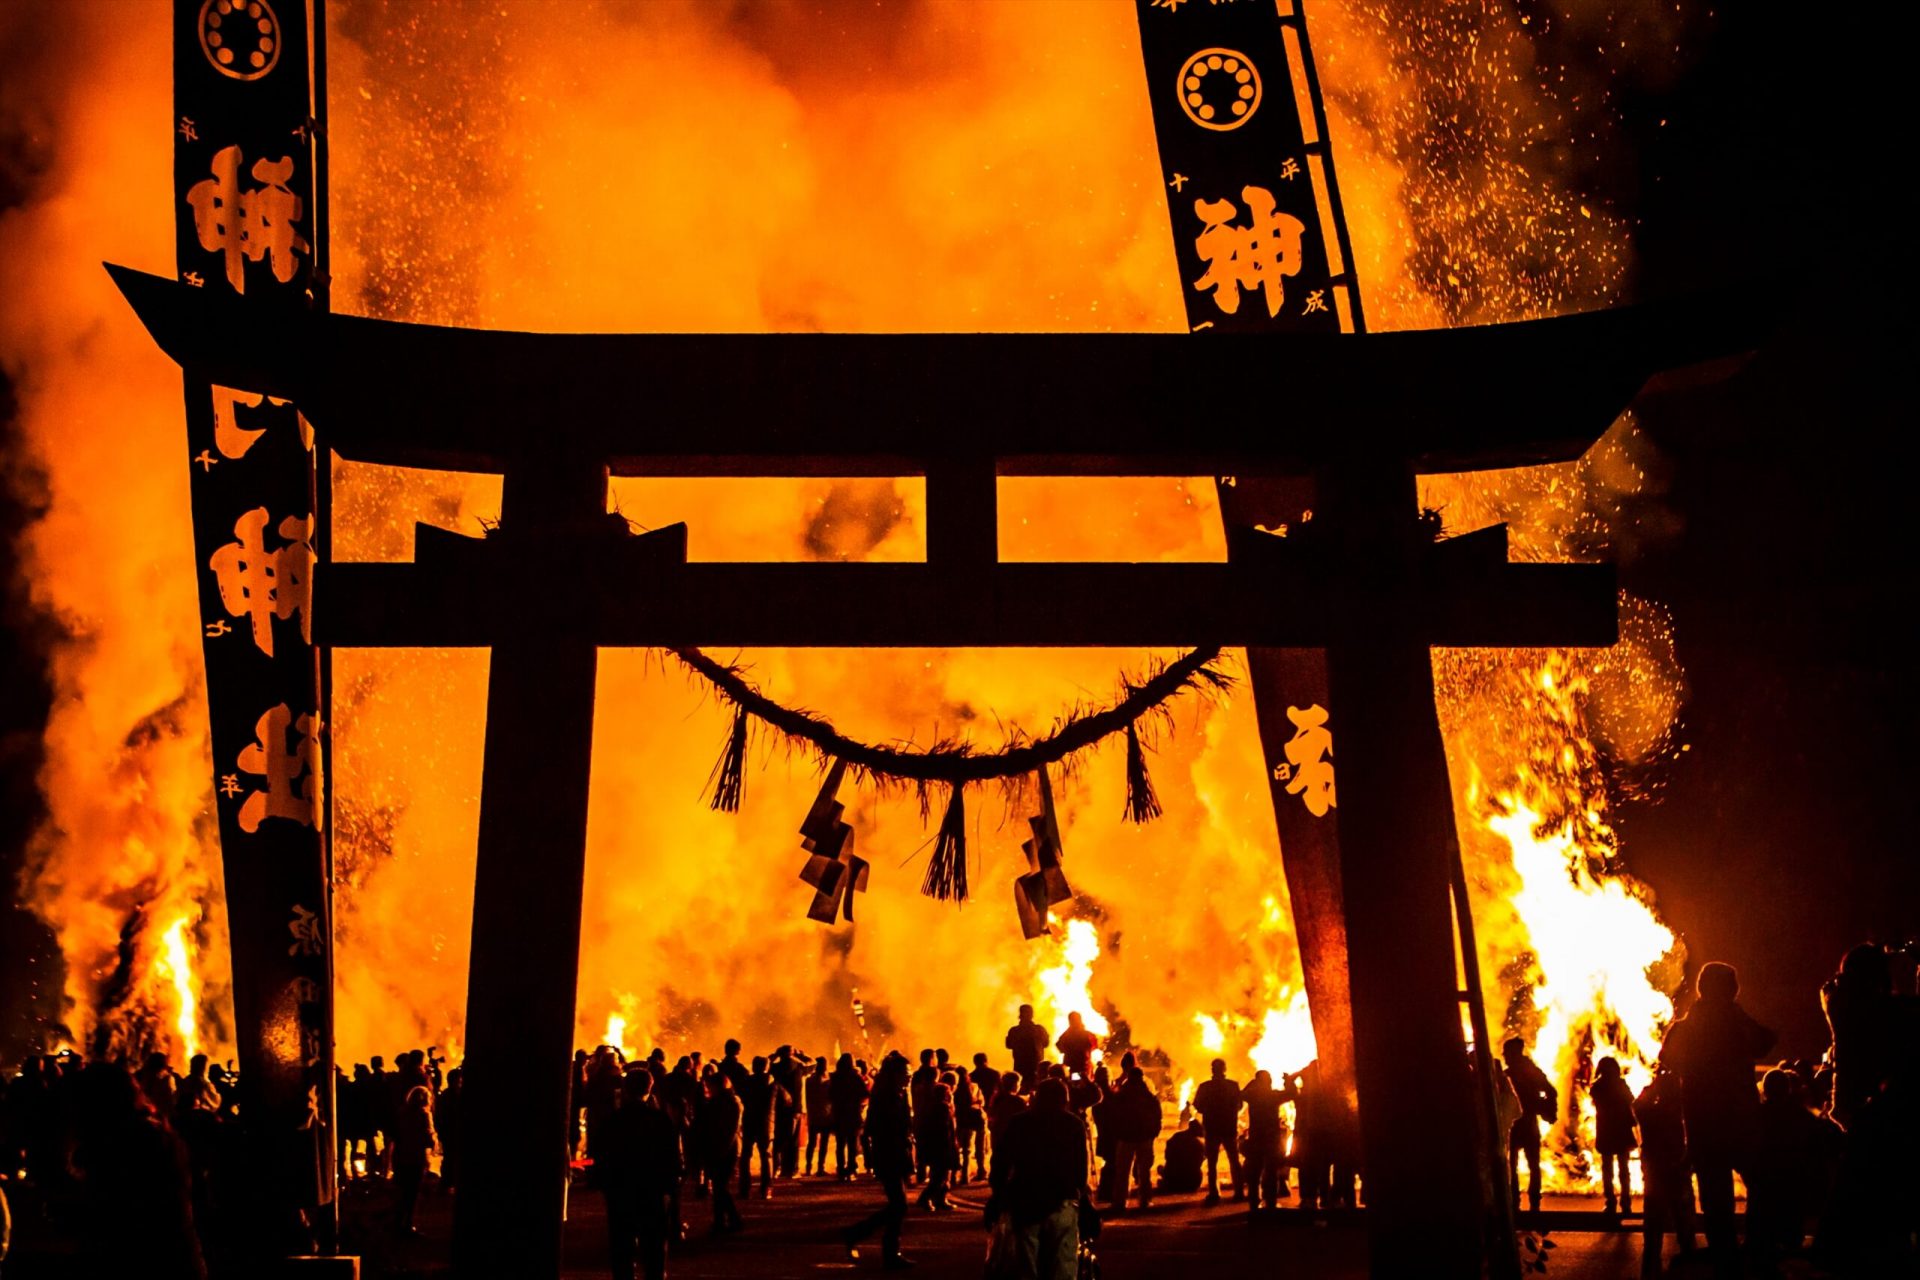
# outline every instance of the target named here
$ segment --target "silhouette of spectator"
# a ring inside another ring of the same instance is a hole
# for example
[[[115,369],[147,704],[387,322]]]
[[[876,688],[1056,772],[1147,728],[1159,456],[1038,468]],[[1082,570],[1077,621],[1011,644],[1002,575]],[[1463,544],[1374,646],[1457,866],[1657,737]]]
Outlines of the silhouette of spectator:
[[[182,1145],[157,1114],[145,1092],[122,1065],[97,1061],[71,1070],[74,1091],[72,1166],[78,1178],[77,1240],[81,1275],[139,1276],[144,1280],[204,1280],[206,1272],[192,1214],[189,1179]]]
[[[1679,1078],[1688,1151],[1697,1183],[1708,1242],[1719,1274],[1737,1275],[1740,1268],[1732,1175],[1748,1161],[1757,1127],[1759,1102],[1754,1083],[1754,1063],[1772,1047],[1776,1034],[1753,1021],[1737,1002],[1738,982],[1736,971],[1725,963],[1709,962],[1697,974],[1695,1003],[1670,1029],[1659,1060]]]
[[[988,1119],[990,1146],[998,1146],[1008,1120],[1027,1109],[1027,1102],[1021,1091],[1021,1078],[1017,1072],[1009,1071],[1002,1075],[988,1107]]]
[[[978,1159],[979,1176],[984,1178],[986,1173],[984,1157],[986,1124],[985,1105],[981,1092],[969,1074],[955,1069],[948,1074],[948,1083],[951,1089],[957,1141],[957,1158],[956,1175],[959,1186],[969,1183],[969,1153],[973,1153]]]
[[[1113,1099],[1113,1119],[1116,1141],[1114,1163],[1118,1169],[1113,1202],[1121,1213],[1125,1213],[1130,1179],[1138,1194],[1139,1207],[1144,1210],[1151,1205],[1153,1157],[1162,1119],[1159,1102],[1139,1067],[1128,1067]]]
[[[783,1088],[770,1073],[768,1059],[756,1056],[752,1061],[752,1069],[742,1096],[744,1114],[739,1173],[741,1198],[751,1196],[751,1164],[756,1152],[760,1158],[762,1198],[771,1198],[775,1161],[776,1114]]]
[[[465,1147],[464,1100],[464,1069],[456,1067],[446,1073],[443,1088],[434,1107],[434,1117],[442,1154],[440,1185],[443,1190],[450,1193],[456,1191],[459,1184]]]
[[[585,1141],[587,1157],[594,1162],[588,1180],[590,1185],[597,1186],[600,1174],[596,1146],[599,1140],[596,1135],[608,1127],[617,1108],[621,1086],[621,1066],[611,1046],[602,1045],[595,1050],[587,1065],[585,1096]]]
[[[913,1118],[907,1092],[908,1081],[907,1060],[899,1053],[890,1053],[874,1078],[865,1129],[869,1145],[868,1163],[880,1182],[887,1201],[881,1209],[841,1233],[850,1258],[858,1259],[858,1245],[877,1230],[882,1232],[883,1268],[902,1271],[913,1265],[900,1252],[901,1228],[907,1214],[906,1180],[913,1171]]]
[[[392,1166],[397,1195],[396,1210],[396,1227],[401,1234],[409,1235],[417,1233],[414,1218],[422,1182],[429,1165],[429,1156],[437,1148],[437,1137],[432,1114],[430,1090],[423,1084],[412,1087],[405,1097],[393,1136]]]
[[[678,1222],[671,1204],[682,1175],[680,1143],[675,1123],[660,1107],[653,1105],[654,1079],[651,1069],[643,1065],[625,1077],[620,1103],[604,1147],[605,1168],[601,1184],[606,1202],[611,1270],[615,1280],[634,1280],[636,1256],[646,1280],[665,1280],[669,1232]]]
[[[1663,1234],[1673,1230],[1683,1254],[1691,1254],[1695,1247],[1693,1226],[1694,1198],[1686,1154],[1684,1125],[1675,1077],[1666,1070],[1656,1067],[1654,1078],[1636,1099],[1635,1108],[1642,1139],[1643,1211],[1642,1275],[1650,1279],[1661,1273]]]
[[[1878,946],[1863,944],[1848,950],[1835,977],[1822,988],[1823,1003],[1832,1033],[1832,1117],[1846,1130],[1839,1180],[1819,1232],[1819,1251],[1826,1263],[1862,1274],[1910,1272],[1915,1268],[1913,1237],[1920,1225],[1920,1163],[1914,1156],[1920,1145],[1920,1012],[1913,998],[1895,995],[1890,957]]]
[[[806,1076],[803,1084],[804,1106],[806,1122],[805,1171],[809,1176],[825,1173],[833,1133],[828,1064],[824,1056],[814,1060],[812,1072]]]
[[[1202,1166],[1207,1147],[1202,1120],[1192,1119],[1185,1128],[1167,1139],[1164,1163],[1161,1170],[1160,1189],[1164,1193],[1181,1194],[1199,1191],[1202,1184]],[[1209,1199],[1209,1203],[1219,1203],[1215,1193]]]
[[[989,1223],[1002,1214],[1010,1217],[1022,1275],[1043,1280],[1074,1280],[1079,1275],[1080,1207],[1088,1192],[1088,1137],[1085,1122],[1069,1108],[1064,1081],[1048,1080],[1035,1091],[1031,1107],[1008,1116],[994,1142],[989,1180],[993,1192],[987,1215]]]
[[[775,1093],[775,1129],[774,1148],[779,1177],[790,1179],[796,1176],[799,1168],[804,1095],[806,1078],[805,1054],[797,1054],[791,1045],[783,1045],[776,1049],[770,1063],[770,1071],[778,1087]]]
[[[1092,1052],[1099,1047],[1099,1038],[1085,1027],[1082,1015],[1077,1012],[1068,1013],[1068,1027],[1062,1031],[1055,1044],[1061,1055],[1061,1061],[1071,1075],[1090,1076],[1092,1069]]]
[[[718,1071],[727,1077],[737,1097],[745,1099],[746,1085],[750,1073],[746,1065],[740,1060],[741,1044],[737,1039],[728,1039],[723,1046],[724,1056],[717,1065]]]
[[[1542,1179],[1541,1156],[1541,1125],[1555,1122],[1558,1111],[1558,1092],[1542,1069],[1526,1054],[1524,1041],[1516,1036],[1505,1041],[1502,1054],[1508,1080],[1521,1110],[1508,1131],[1509,1172],[1517,1205],[1519,1198],[1519,1164],[1524,1157],[1528,1168],[1527,1193],[1529,1208],[1536,1213],[1540,1208]]]
[[[920,1162],[926,1171],[926,1183],[919,1203],[933,1212],[949,1212],[952,1207],[948,1199],[948,1192],[958,1153],[958,1133],[953,1100],[953,1080],[958,1078],[957,1073],[950,1072],[925,1087],[923,1104],[916,1109],[914,1118],[916,1150]]]
[[[369,1172],[383,1178],[388,1175],[391,1162],[391,1146],[397,1118],[396,1099],[392,1090],[392,1074],[386,1070],[384,1057],[375,1054],[370,1060],[366,1095],[378,1148],[377,1162],[370,1162]],[[583,1094],[578,1105],[584,1105]]]
[[[992,1103],[1001,1086],[1001,1073],[989,1065],[989,1056],[983,1052],[973,1054],[973,1068],[968,1076],[977,1089],[981,1104],[982,1126],[974,1135],[974,1155],[977,1177],[984,1181],[987,1176],[986,1149],[988,1130],[987,1120]]]
[[[1040,1065],[1044,1059],[1050,1040],[1048,1029],[1034,1022],[1034,1012],[1031,1005],[1023,1004],[1018,1008],[1016,1024],[1006,1033],[1004,1045],[1012,1054],[1013,1068],[1022,1080],[1022,1092],[1030,1092],[1038,1083]]]
[[[175,1114],[176,1081],[165,1053],[153,1052],[148,1055],[135,1078],[151,1104],[156,1116],[169,1123]]]
[[[1626,1083],[1616,1058],[1609,1056],[1599,1060],[1590,1093],[1595,1113],[1595,1146],[1600,1159],[1606,1213],[1632,1214],[1632,1186],[1628,1156],[1637,1147],[1632,1091]],[[1617,1172],[1620,1196],[1616,1202],[1615,1182]]]
[[[1758,1125],[1752,1155],[1744,1174],[1748,1191],[1747,1220],[1748,1248],[1763,1269],[1774,1271],[1781,1256],[1800,1251],[1808,1226],[1827,1196],[1839,1166],[1844,1136],[1836,1124],[1806,1108],[1806,1084],[1792,1071],[1775,1068],[1763,1077]]]
[[[1243,1103],[1241,1086],[1227,1075],[1227,1063],[1222,1059],[1215,1059],[1211,1065],[1211,1077],[1196,1088],[1192,1101],[1193,1110],[1200,1116],[1205,1139],[1204,1163],[1208,1192],[1206,1204],[1219,1204],[1218,1179],[1219,1156],[1225,1152],[1234,1200],[1239,1201],[1245,1197],[1238,1139],[1239,1116]]]
[[[851,1181],[854,1176],[856,1159],[861,1147],[869,1085],[850,1054],[842,1054],[828,1083],[828,1101],[835,1142],[835,1175],[841,1181]]]
[[[740,1230],[742,1220],[731,1190],[731,1181],[742,1162],[742,1105],[728,1076],[717,1068],[705,1080],[705,1100],[700,1108],[696,1124],[696,1143],[712,1196],[713,1219],[712,1234],[719,1235]]]
[[[1242,1170],[1243,1184],[1250,1193],[1250,1209],[1278,1207],[1279,1198],[1291,1192],[1286,1175],[1286,1129],[1280,1114],[1281,1106],[1297,1097],[1292,1087],[1275,1088],[1270,1071],[1260,1070],[1241,1093],[1247,1107],[1248,1127]]]
[[[930,1104],[929,1094],[932,1086],[938,1077],[938,1070],[934,1063],[934,1049],[924,1048],[919,1051],[919,1065],[909,1077],[908,1088],[909,1103],[916,1117],[924,1113]],[[927,1151],[916,1146],[915,1179],[924,1186],[929,1174]],[[920,1203],[924,1204],[928,1201],[923,1193]]]

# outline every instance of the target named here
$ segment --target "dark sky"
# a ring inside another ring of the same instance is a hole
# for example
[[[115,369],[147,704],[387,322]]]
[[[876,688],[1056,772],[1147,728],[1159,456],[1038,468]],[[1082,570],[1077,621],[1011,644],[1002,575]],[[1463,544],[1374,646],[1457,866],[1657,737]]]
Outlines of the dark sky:
[[[1785,1033],[1787,1050],[1816,1054],[1825,1043],[1815,992],[1845,946],[1860,939],[1920,937],[1920,866],[1910,845],[1914,622],[1908,591],[1912,504],[1906,500],[1912,262],[1907,141],[1893,129],[1912,109],[1892,102],[1909,72],[1893,64],[1898,42],[1860,26],[1776,21],[1773,6],[1731,5],[1714,16],[1689,67],[1654,91],[1624,90],[1626,167],[1587,178],[1638,215],[1633,296],[1654,297],[1756,278],[1773,288],[1776,334],[1731,377],[1641,399],[1641,425],[1666,457],[1667,504],[1681,524],[1676,537],[1629,548],[1621,570],[1628,590],[1670,606],[1691,691],[1681,735],[1691,748],[1669,771],[1658,803],[1629,802],[1619,819],[1628,866],[1657,889],[1664,917],[1685,936],[1694,960],[1725,958],[1742,969],[1751,1008]],[[31,781],[46,693],[10,549],[1,546],[0,874],[9,886],[35,816]],[[7,982],[47,960],[45,932],[12,908],[0,912],[0,972]],[[0,496],[0,538],[7,542],[29,512],[13,493]],[[18,195],[15,167],[0,155],[0,211]],[[0,454],[11,442],[7,395],[0,383]],[[17,984],[6,1002],[9,1023],[24,1010]],[[16,1024],[0,1028],[0,1057],[9,1057]]]
[[[1911,428],[1912,236],[1906,150],[1892,128],[1912,107],[1888,107],[1900,82],[1891,44],[1864,30],[1778,22],[1771,6],[1729,5],[1707,57],[1669,94],[1632,105],[1629,122],[1641,142],[1637,295],[1652,296],[1746,277],[1772,285],[1778,331],[1732,379],[1686,392],[1641,398],[1642,425],[1671,461],[1669,504],[1684,522],[1679,537],[1642,550],[1622,567],[1626,588],[1670,605],[1692,693],[1682,718],[1690,751],[1671,770],[1659,804],[1630,806],[1620,825],[1630,866],[1657,888],[1664,916],[1685,935],[1694,961],[1720,957],[1741,968],[1749,1006],[1785,1036],[1784,1049],[1813,1053],[1825,1045],[1816,985],[1852,941],[1920,937],[1920,871],[1911,839],[1915,625],[1910,590],[1913,537],[1906,438]]]

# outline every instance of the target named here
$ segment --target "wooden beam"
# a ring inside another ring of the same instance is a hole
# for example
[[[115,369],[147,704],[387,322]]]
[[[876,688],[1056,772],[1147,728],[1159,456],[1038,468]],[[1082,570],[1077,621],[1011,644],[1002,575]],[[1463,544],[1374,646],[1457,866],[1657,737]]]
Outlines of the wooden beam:
[[[315,611],[316,639],[335,647],[485,647],[528,632],[578,638],[603,647],[686,645],[841,647],[1181,646],[1202,643],[1288,647],[1324,647],[1337,616],[1365,620],[1398,612],[1397,588],[1333,581],[1302,566],[1291,571],[1223,564],[996,564],[982,574],[921,564],[775,564],[699,563],[622,571],[599,559],[554,557],[535,597],[516,590],[514,575],[392,563],[333,564],[324,608]],[[1417,588],[1425,643],[1440,646],[1609,646],[1617,640],[1616,581],[1612,566],[1511,564],[1490,572],[1441,564]]]

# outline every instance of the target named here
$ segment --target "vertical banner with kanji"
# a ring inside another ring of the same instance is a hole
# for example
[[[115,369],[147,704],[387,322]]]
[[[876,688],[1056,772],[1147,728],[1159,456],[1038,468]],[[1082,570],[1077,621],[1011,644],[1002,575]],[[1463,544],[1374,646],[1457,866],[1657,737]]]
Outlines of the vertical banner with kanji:
[[[254,1190],[262,1199],[262,1233],[297,1232],[300,1216],[332,1203],[331,1109],[332,1037],[329,874],[326,854],[320,665],[312,618],[318,538],[314,438],[297,405],[241,387],[211,385],[187,369],[185,390],[190,482],[216,800],[230,932],[241,1107]],[[293,310],[324,307],[325,278],[315,174],[320,105],[309,0],[174,0],[174,185],[177,270],[189,287],[240,295],[254,308]]]
[[[1299,0],[1136,0],[1145,71],[1189,328],[1203,339],[1216,332],[1335,334],[1361,331],[1364,320],[1327,137],[1326,120]],[[1339,733],[1324,651],[1252,648],[1248,653],[1252,689],[1319,1054],[1321,1080],[1336,1095],[1349,1095],[1354,1079],[1352,1025],[1334,777]],[[1231,558],[1277,552],[1274,535],[1311,518],[1314,484],[1309,478],[1240,476],[1220,478],[1218,490]],[[1358,1146],[1350,1114],[1341,1142]]]

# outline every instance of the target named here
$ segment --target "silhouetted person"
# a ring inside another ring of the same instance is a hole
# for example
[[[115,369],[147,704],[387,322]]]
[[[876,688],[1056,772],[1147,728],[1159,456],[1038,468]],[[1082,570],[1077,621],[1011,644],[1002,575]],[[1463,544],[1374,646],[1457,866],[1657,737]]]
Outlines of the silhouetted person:
[[[432,1111],[430,1090],[424,1085],[416,1085],[406,1094],[393,1136],[392,1167],[396,1190],[396,1228],[402,1234],[410,1235],[416,1233],[414,1217],[423,1179],[429,1165],[429,1156],[438,1146]]]
[[[806,1120],[805,1171],[808,1175],[825,1174],[833,1136],[829,1075],[827,1059],[823,1056],[814,1060],[812,1072],[806,1076],[803,1085],[803,1097]]]
[[[1848,950],[1835,977],[1822,988],[1822,1000],[1832,1033],[1832,1116],[1845,1130],[1842,1165],[1830,1206],[1817,1235],[1824,1261],[1862,1273],[1913,1269],[1912,1234],[1920,1225],[1920,1158],[1920,1015],[1912,998],[1894,995],[1890,957],[1878,946],[1863,944]]]
[[[369,1172],[383,1178],[389,1173],[392,1140],[398,1116],[398,1110],[392,1088],[393,1074],[386,1070],[384,1057],[375,1054],[370,1060],[366,1097],[378,1148],[378,1160],[369,1162]],[[584,1106],[583,1096],[579,1105]]]
[[[743,1224],[731,1188],[731,1181],[742,1162],[742,1104],[726,1074],[716,1069],[705,1081],[705,1100],[700,1107],[696,1124],[696,1146],[711,1189],[713,1213],[713,1234],[718,1235],[739,1230]]]
[[[760,1158],[762,1198],[770,1198],[775,1168],[774,1156],[777,1112],[783,1088],[770,1073],[768,1059],[756,1056],[752,1061],[752,1069],[742,1096],[743,1116],[743,1138],[739,1164],[740,1194],[743,1198],[751,1196],[751,1168],[753,1156],[757,1152]]]
[[[1091,1055],[1100,1044],[1099,1037],[1085,1027],[1082,1015],[1077,1012],[1068,1013],[1068,1026],[1061,1033],[1054,1045],[1060,1052],[1062,1063],[1071,1075],[1077,1073],[1083,1077],[1091,1075]]]
[[[652,1104],[654,1077],[645,1065],[625,1076],[620,1105],[610,1124],[609,1141],[603,1144],[604,1171],[601,1185],[606,1199],[610,1261],[614,1280],[634,1280],[636,1256],[646,1280],[664,1280],[669,1237],[678,1223],[672,1204],[682,1173],[680,1139],[674,1122],[663,1109]]]
[[[144,1280],[203,1280],[206,1274],[192,1215],[189,1180],[183,1147],[154,1110],[149,1098],[123,1066],[104,1062],[88,1063],[74,1081],[72,1166],[78,1177],[79,1200],[76,1235],[80,1276],[137,1276]]]
[[[1243,1090],[1242,1095],[1247,1107],[1248,1131],[1242,1167],[1243,1184],[1249,1192],[1250,1209],[1277,1208],[1280,1197],[1291,1189],[1287,1186],[1285,1145],[1286,1129],[1280,1115],[1281,1106],[1297,1097],[1291,1085],[1275,1088],[1270,1071],[1260,1070]]]
[[[741,1045],[737,1039],[728,1039],[723,1046],[724,1056],[717,1065],[718,1071],[727,1077],[736,1095],[744,1100],[747,1081],[751,1073],[740,1059]]]
[[[1791,1072],[1774,1068],[1763,1077],[1759,1120],[1749,1164],[1743,1171],[1748,1196],[1746,1220],[1748,1250],[1770,1272],[1781,1256],[1800,1251],[1808,1225],[1825,1199],[1838,1168],[1845,1135],[1833,1122],[1807,1110],[1804,1083]]]
[[[1022,1078],[1022,1092],[1030,1092],[1038,1082],[1040,1064],[1044,1058],[1050,1039],[1048,1029],[1034,1022],[1034,1012],[1031,1005],[1023,1004],[1018,1009],[1017,1022],[1006,1034],[1004,1045],[1011,1052],[1014,1070]]]
[[[961,1186],[969,1182],[969,1153],[973,1151],[979,1158],[980,1177],[985,1177],[984,1151],[986,1122],[983,1097],[969,1074],[955,1069],[948,1073],[947,1081],[951,1089],[957,1145],[956,1177]]]
[[[951,1210],[948,1193],[958,1153],[958,1132],[953,1101],[953,1081],[958,1073],[949,1072],[926,1087],[923,1105],[915,1110],[915,1137],[918,1159],[926,1171],[926,1183],[920,1202],[932,1212],[946,1212]]]
[[[1001,1073],[989,1065],[988,1055],[983,1052],[973,1054],[973,1068],[968,1076],[977,1089],[980,1100],[981,1126],[972,1134],[975,1176],[983,1180],[987,1177],[986,1153],[989,1109],[1001,1085]]]
[[[988,1124],[991,1145],[996,1146],[1001,1141],[1005,1126],[1014,1117],[1027,1109],[1027,1103],[1021,1092],[1021,1078],[1017,1072],[1010,1071],[1003,1074],[988,1106]]]
[[[1161,1125],[1161,1112],[1159,1102],[1138,1066],[1128,1067],[1113,1099],[1116,1146],[1115,1161],[1118,1168],[1116,1206],[1124,1214],[1128,1197],[1129,1177],[1137,1191],[1139,1207],[1144,1210],[1151,1205],[1154,1148]]]
[[[1693,1218],[1694,1196],[1686,1155],[1685,1134],[1677,1081],[1670,1072],[1657,1068],[1653,1081],[1636,1097],[1635,1110],[1641,1133],[1641,1161],[1643,1180],[1643,1224],[1642,1277],[1659,1276],[1662,1268],[1662,1239],[1666,1230],[1674,1233],[1684,1254],[1694,1250]]]
[[[1558,1091],[1538,1065],[1526,1054],[1524,1041],[1517,1036],[1505,1041],[1502,1054],[1508,1080],[1521,1111],[1508,1131],[1509,1172],[1517,1205],[1520,1195],[1519,1166],[1523,1157],[1528,1167],[1527,1197],[1530,1210],[1537,1212],[1540,1208],[1542,1178],[1541,1157],[1542,1123],[1551,1125],[1558,1116]]]
[[[1193,1110],[1200,1116],[1205,1140],[1204,1163],[1208,1192],[1206,1204],[1219,1204],[1218,1179],[1219,1156],[1226,1155],[1233,1197],[1237,1201],[1245,1196],[1238,1140],[1239,1117],[1243,1102],[1241,1085],[1227,1076],[1227,1063],[1220,1058],[1211,1063],[1211,1077],[1196,1088],[1192,1101]]]
[[[913,1170],[913,1118],[907,1094],[908,1079],[907,1060],[897,1053],[890,1053],[873,1080],[865,1127],[870,1168],[877,1175],[886,1198],[885,1206],[841,1234],[851,1258],[858,1259],[858,1245],[877,1230],[882,1232],[883,1266],[890,1270],[908,1269],[912,1264],[900,1254],[900,1233],[907,1211],[906,1180]]]
[[[934,1062],[935,1050],[924,1047],[919,1053],[919,1065],[909,1077],[908,1086],[909,1103],[916,1118],[925,1113],[930,1104],[930,1090],[940,1074]],[[916,1143],[915,1174],[917,1181],[924,1185],[927,1181],[929,1173],[928,1153]],[[924,1192],[919,1203],[926,1204],[928,1199]]]
[[[440,1186],[445,1192],[455,1192],[459,1186],[466,1147],[464,1068],[453,1068],[445,1074],[443,1089],[434,1107],[434,1116],[442,1151]]]
[[[1732,966],[1712,961],[1701,968],[1696,980],[1696,998],[1690,1010],[1671,1027],[1659,1060],[1679,1077],[1689,1156],[1699,1188],[1701,1210],[1716,1269],[1723,1275],[1737,1275],[1739,1268],[1733,1177],[1750,1155],[1758,1121],[1759,1098],[1754,1083],[1754,1063],[1773,1046],[1776,1034],[1753,1021],[1737,1003],[1738,979]]]
[[[855,1171],[855,1162],[861,1146],[869,1084],[856,1066],[851,1054],[842,1054],[828,1083],[828,1099],[835,1141],[835,1174],[840,1181],[852,1181]]]
[[[1629,1155],[1636,1148],[1633,1094],[1623,1077],[1617,1058],[1607,1056],[1598,1061],[1595,1080],[1589,1090],[1595,1113],[1595,1148],[1600,1157],[1602,1185],[1606,1212],[1632,1214],[1632,1190]],[[1620,1196],[1616,1202],[1615,1181],[1617,1173]]]
[[[1069,1108],[1064,1081],[1048,1080],[1035,1091],[1031,1108],[1008,1116],[994,1142],[989,1180],[993,1191],[987,1221],[1000,1214],[1010,1215],[1023,1275],[1041,1280],[1075,1280],[1079,1273],[1079,1205],[1088,1192],[1088,1137],[1085,1122]]]
[[[793,1178],[799,1172],[808,1058],[788,1045],[782,1045],[775,1051],[770,1063],[770,1072],[779,1086],[775,1096],[775,1136],[774,1145],[778,1174],[783,1178]]]
[[[1160,1191],[1171,1194],[1182,1194],[1198,1191],[1202,1184],[1202,1165],[1207,1147],[1202,1120],[1194,1119],[1185,1128],[1168,1138],[1165,1149],[1165,1160],[1161,1170]],[[1210,1197],[1210,1203],[1218,1203],[1216,1194]]]
[[[598,1133],[609,1125],[618,1104],[623,1074],[620,1063],[611,1047],[603,1045],[595,1050],[587,1065],[585,1091],[585,1140],[587,1157],[594,1162],[590,1171],[589,1184],[597,1187],[600,1174],[597,1149]]]

